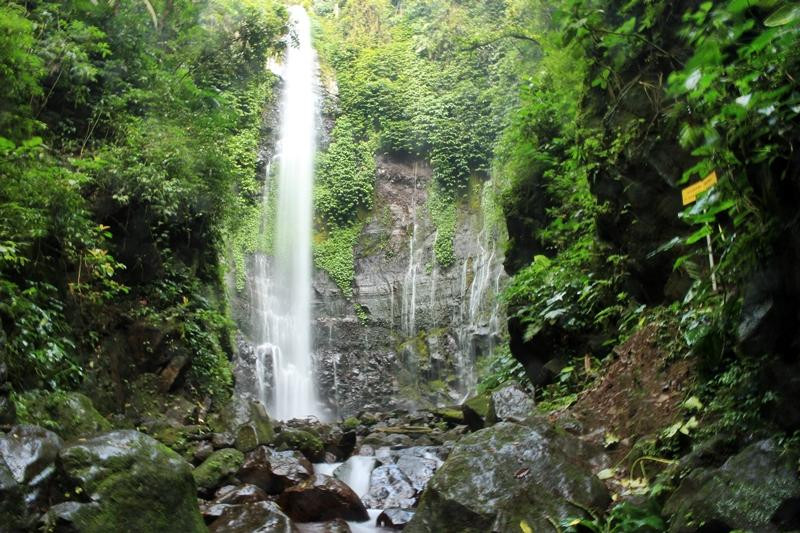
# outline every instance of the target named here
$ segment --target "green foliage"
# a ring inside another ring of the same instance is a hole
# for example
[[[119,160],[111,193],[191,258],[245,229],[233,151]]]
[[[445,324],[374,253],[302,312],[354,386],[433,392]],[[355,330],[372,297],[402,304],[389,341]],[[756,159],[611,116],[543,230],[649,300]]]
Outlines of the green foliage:
[[[507,41],[480,43],[478,53],[466,46],[467,34],[482,32],[481,24],[496,20],[499,13],[482,5],[415,1],[403,2],[402,9],[392,9],[386,1],[358,0],[345,4],[339,17],[331,17],[330,6],[321,4],[316,6],[321,19],[318,45],[324,62],[334,70],[339,89],[339,113],[347,118],[357,141],[376,139],[374,148],[384,152],[428,158],[433,167],[436,184],[444,193],[454,197],[465,192],[471,173],[488,171],[494,141],[499,133],[508,103],[510,84],[497,84],[498,79],[513,76],[513,59],[529,51],[514,47]]]
[[[363,223],[355,223],[347,227],[333,229],[316,241],[313,249],[315,265],[328,273],[347,298],[351,298],[353,293],[353,284],[355,276],[355,267],[354,248],[363,227]]]
[[[606,516],[597,516],[593,514],[591,518],[572,518],[562,521],[561,525],[563,533],[572,533],[589,531],[595,533],[635,533],[658,532],[666,530],[666,524],[652,504],[645,506],[637,505],[630,502],[624,502],[613,506]]]
[[[169,270],[162,279],[148,287],[142,295],[149,305],[130,311],[130,319],[143,320],[155,327],[170,332],[168,343],[171,349],[190,354],[190,366],[186,378],[189,389],[199,398],[209,397],[218,404],[225,403],[232,393],[233,377],[227,354],[232,348],[222,343],[232,337],[233,322],[219,309],[218,303],[208,294],[206,289],[186,268]]]
[[[437,263],[444,268],[452,266],[455,260],[454,245],[454,240],[458,219],[458,202],[448,193],[441,191],[439,187],[434,184],[429,190],[428,195],[427,207],[431,215],[431,219],[436,229],[436,236],[434,244],[434,252]]]
[[[316,216],[320,217],[328,227],[344,227],[354,222],[360,210],[368,210],[372,207],[373,191],[375,175],[374,149],[371,142],[357,142],[355,132],[349,117],[345,116],[338,119],[332,133],[332,141],[327,150],[319,156],[314,202]]]
[[[508,344],[503,344],[492,353],[484,362],[485,368],[481,368],[479,373],[482,377],[476,390],[480,394],[494,390],[509,381],[516,381],[522,383],[527,383],[528,379],[523,367],[512,355]]]
[[[174,320],[181,324],[173,341],[188,350],[193,359],[186,385],[219,398],[232,384],[226,352],[230,347],[224,300],[207,296],[220,288],[219,258],[224,238],[244,249],[253,208],[260,205],[254,162],[263,105],[270,96],[273,80],[262,68],[268,55],[281,50],[286,21],[286,10],[275,2],[204,0],[200,2],[6,2],[0,9],[0,69],[4,82],[0,88],[0,317],[3,361],[9,366],[12,386],[75,387],[81,378],[81,362],[101,350],[103,337],[139,314],[158,324]]]

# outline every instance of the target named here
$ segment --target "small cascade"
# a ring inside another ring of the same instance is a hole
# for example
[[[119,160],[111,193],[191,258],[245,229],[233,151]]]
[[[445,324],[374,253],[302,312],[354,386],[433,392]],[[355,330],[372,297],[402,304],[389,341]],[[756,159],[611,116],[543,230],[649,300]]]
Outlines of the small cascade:
[[[253,330],[257,356],[256,369],[259,398],[278,420],[321,415],[316,393],[311,351],[311,273],[312,191],[317,117],[316,72],[316,55],[311,45],[310,20],[302,6],[291,6],[289,10],[294,30],[287,49],[283,70],[284,86],[281,107],[277,208],[274,231],[274,246],[272,258],[260,252],[254,256],[253,288]],[[273,375],[270,389],[265,370],[267,357],[271,358]],[[268,184],[264,189],[264,206],[270,203],[270,188]]]
[[[334,477],[348,485],[361,499],[369,492],[372,472],[376,464],[375,457],[353,455],[345,463],[318,463],[313,465],[315,473]],[[369,520],[364,522],[349,521],[348,525],[352,533],[368,533],[389,532],[389,530],[376,526],[376,519],[381,513],[383,509],[368,509]]]
[[[497,256],[497,242],[486,223],[476,237],[476,255],[465,259],[461,271],[460,327],[458,333],[459,349],[457,359],[457,367],[461,391],[466,395],[472,394],[477,383],[475,364],[478,353],[477,341],[480,336],[486,339],[485,352],[490,354],[494,348],[494,339],[501,333],[501,305],[498,296],[500,292],[500,283],[504,272],[502,265]]]
[[[434,261],[434,265],[431,272],[431,285],[429,305],[429,311],[431,318],[431,325],[435,330],[436,326],[436,284],[438,271],[438,267]],[[436,240],[436,235],[434,238],[434,243]]]
[[[340,354],[336,353],[333,357],[333,384],[334,402],[337,415],[340,411],[340,401],[339,388],[338,369]]]
[[[420,250],[417,250],[416,243],[418,230],[417,215],[417,183],[416,166],[415,164],[414,183],[411,208],[412,222],[412,233],[409,239],[409,255],[408,266],[403,284],[401,326],[405,334],[409,337],[416,335],[416,298],[418,265],[420,261],[418,257]]]

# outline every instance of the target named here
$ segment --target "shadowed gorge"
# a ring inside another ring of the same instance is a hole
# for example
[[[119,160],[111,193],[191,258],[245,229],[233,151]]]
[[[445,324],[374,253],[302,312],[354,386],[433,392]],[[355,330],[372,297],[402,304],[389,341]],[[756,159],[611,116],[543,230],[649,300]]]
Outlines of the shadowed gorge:
[[[375,532],[446,533],[800,531],[800,327],[798,126],[800,6],[795,0],[310,0],[294,3],[277,0],[1,0],[0,5],[0,532]]]

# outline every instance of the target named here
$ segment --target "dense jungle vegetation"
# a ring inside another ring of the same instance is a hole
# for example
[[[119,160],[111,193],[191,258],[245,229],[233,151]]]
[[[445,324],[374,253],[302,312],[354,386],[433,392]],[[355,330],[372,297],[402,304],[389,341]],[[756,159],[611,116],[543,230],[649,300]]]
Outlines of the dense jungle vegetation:
[[[512,380],[534,389],[538,410],[552,415],[573,406],[619,356],[617,348],[646,328],[654,328],[664,364],[690,367],[680,413],[606,475],[613,478],[640,458],[670,464],[711,439],[728,455],[761,438],[774,437],[788,450],[800,444],[800,269],[800,84],[800,4],[792,0],[317,0],[310,2],[330,136],[316,163],[314,260],[351,297],[354,283],[354,246],[374,201],[377,157],[429,162],[434,172],[426,206],[436,226],[435,258],[439,269],[454,267],[453,239],[459,211],[488,185],[487,219],[505,226],[509,342],[492,355],[478,390],[484,393]],[[276,0],[66,0],[61,2],[1,0],[0,16],[0,423],[35,422],[35,402],[68,390],[85,393],[103,415],[159,410],[140,395],[179,393],[206,413],[227,405],[233,390],[231,359],[236,347],[226,283],[241,286],[246,254],[270,245],[257,239],[262,217],[263,162],[258,149],[272,134],[263,114],[277,99],[279,81],[265,66],[289,44],[286,7]],[[636,494],[657,507],[618,505],[609,513],[566,523],[566,531],[652,531],[666,528],[657,508],[673,485],[652,479]],[[684,206],[680,190],[716,172],[718,183]]]
[[[254,173],[263,104],[271,98],[275,78],[264,69],[266,58],[280,52],[287,16],[281,4],[266,2],[74,2],[2,2],[2,76],[0,216],[2,352],[10,387],[18,393],[35,386],[53,390],[84,385],[106,387],[111,373],[117,387],[141,373],[149,358],[114,360],[114,331],[136,323],[143,333],[141,350],[147,352],[147,335],[167,336],[172,350],[185,353],[192,362],[188,383],[201,395],[227,396],[232,383],[227,361],[232,347],[222,283],[224,246],[246,246],[242,223],[248,210],[258,209],[259,186]],[[124,397],[120,390],[96,390],[112,402]]]

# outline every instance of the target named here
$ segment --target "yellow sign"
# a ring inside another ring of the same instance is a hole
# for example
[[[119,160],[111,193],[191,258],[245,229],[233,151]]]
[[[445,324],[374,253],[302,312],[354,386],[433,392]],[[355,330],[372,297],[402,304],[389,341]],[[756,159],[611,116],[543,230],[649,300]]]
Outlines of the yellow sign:
[[[683,205],[687,205],[696,201],[699,194],[708,190],[717,183],[717,176],[715,171],[712,171],[706,178],[687,187],[682,190],[682,197]]]

